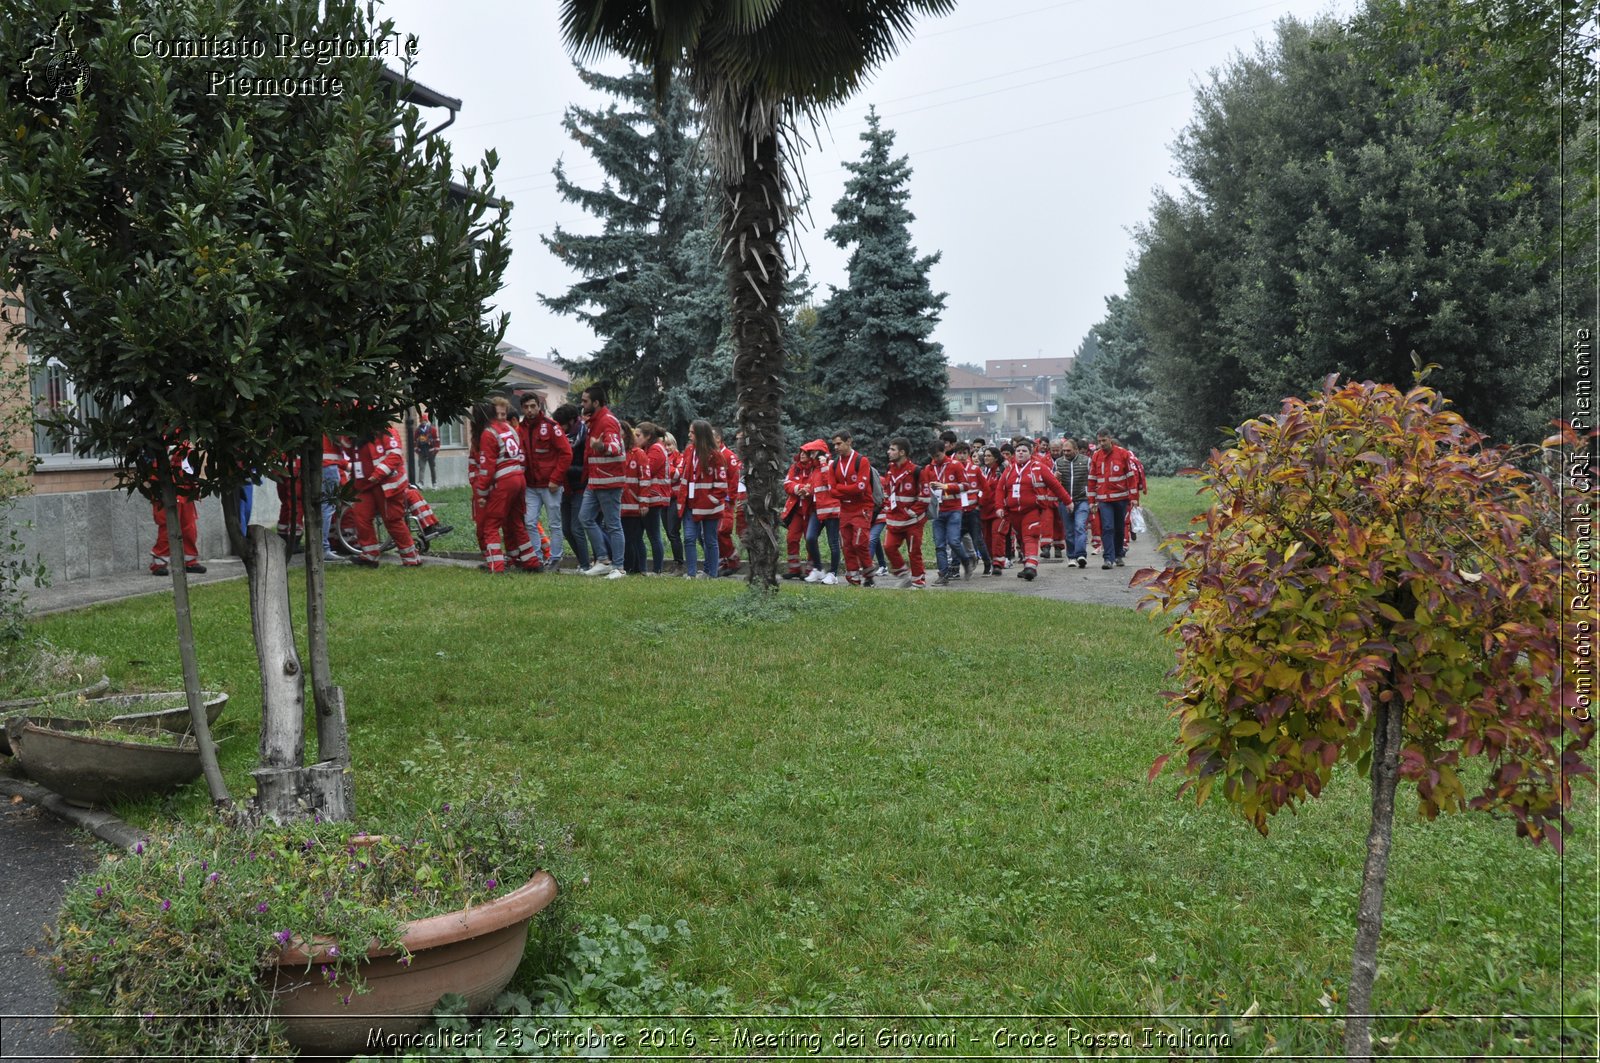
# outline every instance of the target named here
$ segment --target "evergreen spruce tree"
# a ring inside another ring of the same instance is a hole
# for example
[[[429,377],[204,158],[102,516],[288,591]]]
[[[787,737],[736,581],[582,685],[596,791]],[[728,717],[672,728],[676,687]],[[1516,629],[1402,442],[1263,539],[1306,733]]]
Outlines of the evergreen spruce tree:
[[[698,150],[699,118],[688,87],[676,84],[658,107],[652,77],[637,71],[614,78],[579,68],[583,82],[620,100],[603,111],[570,107],[563,123],[569,133],[600,165],[606,175],[599,189],[585,189],[569,180],[561,163],[554,170],[560,195],[602,221],[599,234],[580,235],[558,227],[542,240],[555,256],[583,277],[561,296],[539,296],[546,307],[587,323],[601,342],[585,359],[556,350],[554,358],[578,378],[609,382],[613,406],[632,419],[652,418],[681,434],[698,411],[696,390],[690,384],[692,362],[712,355],[724,330],[727,297],[716,254],[715,219],[710,207],[710,183]]]
[[[940,253],[917,258],[908,227],[914,216],[906,207],[911,170],[904,156],[892,157],[893,132],[881,128],[875,110],[869,110],[867,130],[860,135],[867,148],[858,162],[844,164],[852,174],[842,198],[833,206],[837,221],[826,233],[828,240],[850,251],[847,289],[835,289],[818,316],[816,364],[823,391],[823,417],[827,432],[847,428],[856,436],[855,445],[879,464],[883,459],[889,438],[904,434],[921,460],[946,418],[947,369],[941,344],[929,340],[946,300],[932,290],[928,274]]]
[[[1078,438],[1092,438],[1100,429],[1108,429],[1143,462],[1149,475],[1170,475],[1188,463],[1174,440],[1164,431],[1151,400],[1154,388],[1149,375],[1150,349],[1135,308],[1128,298],[1119,295],[1106,298],[1107,316],[1087,333],[1052,407],[1053,426]]]

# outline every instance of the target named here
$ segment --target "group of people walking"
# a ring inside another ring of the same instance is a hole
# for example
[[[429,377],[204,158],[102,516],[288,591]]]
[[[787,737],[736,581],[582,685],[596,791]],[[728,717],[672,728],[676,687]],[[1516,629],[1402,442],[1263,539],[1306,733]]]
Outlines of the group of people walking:
[[[886,576],[911,589],[929,586],[922,540],[931,526],[936,587],[976,574],[998,576],[1010,569],[1031,582],[1042,559],[1064,560],[1086,568],[1091,547],[1100,543],[1103,570],[1123,566],[1127,543],[1136,535],[1128,517],[1146,486],[1139,459],[1103,430],[1094,441],[1017,437],[990,445],[945,431],[918,466],[906,437],[891,439],[881,471],[842,430],[801,445],[784,478],[787,580],[872,587]],[[742,569],[736,538],[744,533],[747,496],[740,459],[719,430],[705,419],[693,420],[685,448],[657,423],[621,421],[608,407],[603,386],[584,389],[580,402],[549,410],[542,392],[493,397],[472,411],[468,467],[473,517],[486,571],[561,571],[568,546],[584,576],[620,579],[631,574],[716,578]],[[424,540],[449,533],[407,474],[403,442],[393,427],[360,439],[324,436],[322,460],[323,555],[339,561],[345,540],[355,540],[354,564],[379,565],[378,521],[386,526],[405,567],[422,563],[407,517],[414,519]],[[301,531],[298,461],[289,461],[279,477],[279,532],[292,541]],[[192,502],[180,495],[184,563],[192,571],[202,571],[194,545]],[[165,513],[156,507],[159,538],[150,563],[153,572],[167,572]],[[344,485],[354,488],[354,506],[335,505]],[[344,534],[328,537],[336,521],[344,523]],[[825,567],[820,546],[825,538],[830,552]]]
[[[1138,459],[1104,430],[1093,443],[1018,437],[992,445],[961,440],[946,430],[919,467],[905,438],[893,439],[881,472],[856,447],[849,431],[804,443],[785,476],[786,577],[816,583],[873,586],[885,575],[908,587],[928,586],[922,546],[925,526],[932,525],[937,586],[974,574],[997,575],[1014,566],[1022,579],[1035,580],[1041,559],[1064,559],[1086,568],[1091,543],[1102,542],[1102,569],[1120,566],[1133,533],[1128,516],[1146,485]],[[583,390],[580,403],[547,411],[545,395],[498,396],[477,407],[472,417],[469,473],[479,542],[488,572],[560,570],[569,545],[582,575],[614,579],[675,571],[687,578],[713,578],[741,570],[735,537],[744,533],[746,493],[739,456],[713,424],[697,418],[682,449],[673,435],[649,420],[630,425],[609,410],[603,386]],[[820,547],[825,536],[831,554],[825,568]]]

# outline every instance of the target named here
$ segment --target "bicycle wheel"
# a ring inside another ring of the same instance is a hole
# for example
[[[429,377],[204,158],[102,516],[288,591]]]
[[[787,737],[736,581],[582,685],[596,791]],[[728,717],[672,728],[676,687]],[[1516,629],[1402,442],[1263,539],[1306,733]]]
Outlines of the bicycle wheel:
[[[361,553],[361,549],[353,515],[354,504],[341,503],[336,509],[330,531],[330,546],[335,539],[344,547],[345,551],[353,555]],[[377,537],[380,553],[392,551],[396,546],[388,535],[386,526],[379,520],[374,519],[374,532]]]

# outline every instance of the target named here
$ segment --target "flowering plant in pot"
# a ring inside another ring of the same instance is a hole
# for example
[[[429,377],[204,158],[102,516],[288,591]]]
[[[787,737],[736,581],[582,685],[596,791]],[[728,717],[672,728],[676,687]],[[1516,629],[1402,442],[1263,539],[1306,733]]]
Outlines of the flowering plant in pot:
[[[73,1034],[84,1052],[114,1056],[226,1057],[285,1053],[290,1045],[276,999],[286,980],[337,987],[335,1005],[365,1015],[366,962],[407,966],[413,960],[405,939],[415,921],[490,905],[547,872],[563,883],[574,881],[570,831],[540,816],[513,790],[371,824],[375,838],[351,823],[307,822],[245,830],[220,821],[163,832],[132,852],[112,855],[70,889],[53,932],[55,973]],[[286,954],[296,956],[287,980],[278,976],[278,960]]]

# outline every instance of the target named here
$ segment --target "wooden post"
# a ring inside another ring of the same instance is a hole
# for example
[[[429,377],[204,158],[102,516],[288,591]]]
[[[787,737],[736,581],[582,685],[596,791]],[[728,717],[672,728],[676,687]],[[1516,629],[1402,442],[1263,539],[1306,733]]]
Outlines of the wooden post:
[[[287,576],[288,560],[284,542],[271,530],[255,524],[249,530],[252,559],[248,572],[252,621],[262,685],[262,720],[257,777],[259,808],[263,816],[278,824],[304,815],[297,782],[278,782],[276,773],[300,771],[304,749],[304,679],[294,637]]]

